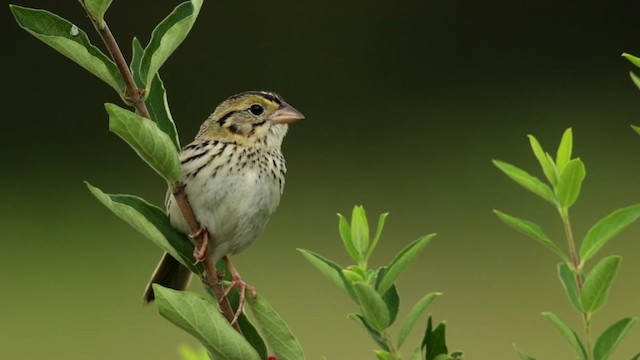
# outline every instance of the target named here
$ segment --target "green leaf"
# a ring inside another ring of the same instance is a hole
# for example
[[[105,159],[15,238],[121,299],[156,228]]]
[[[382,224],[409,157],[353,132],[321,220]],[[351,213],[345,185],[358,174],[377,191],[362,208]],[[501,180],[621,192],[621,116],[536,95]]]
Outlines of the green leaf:
[[[532,238],[551,250],[559,256],[565,261],[569,261],[567,257],[561,249],[551,240],[548,237],[538,225],[532,222],[508,215],[497,210],[493,210],[496,215],[505,223],[516,230]]]
[[[636,204],[625,208],[619,209],[602,219],[589,230],[584,239],[580,249],[580,255],[582,264],[592,257],[613,237],[640,217],[640,204]]]
[[[573,143],[572,129],[568,128],[564,132],[559,146],[557,152],[556,161],[556,165],[559,173],[562,174],[565,167],[571,159]]]
[[[378,360],[396,360],[396,359],[393,355],[386,351],[382,350],[376,350],[374,352]]]
[[[638,67],[640,67],[640,58],[639,58],[627,53],[623,53],[622,56],[628,60],[633,64]]]
[[[620,256],[608,256],[601,260],[591,271],[587,276],[584,282],[580,300],[583,307],[584,311],[592,313],[598,310],[604,303],[608,296],[609,290],[614,279],[622,259]]]
[[[419,346],[415,348],[415,349],[409,360],[422,360],[423,356],[420,345]]]
[[[360,259],[365,259],[369,245],[369,231],[368,224],[365,211],[362,206],[355,206],[352,213],[351,224],[351,239],[354,247],[358,253]]]
[[[258,295],[255,299],[252,297],[248,297],[248,304],[250,308],[257,325],[261,331],[268,346],[278,359],[304,359],[303,351],[298,341],[282,318],[276,313],[268,302],[262,296]]]
[[[428,294],[418,301],[412,308],[409,312],[402,324],[399,334],[397,344],[400,349],[412,329],[419,318],[426,310],[429,304],[438,296],[443,294],[437,292],[433,292]]]
[[[194,247],[190,240],[183,234],[173,228],[164,212],[159,208],[150,204],[141,198],[129,195],[119,195],[105,194],[99,189],[85,182],[90,192],[104,205],[115,214],[141,233],[163,250],[168,253],[186,267],[198,274],[202,274],[204,270],[201,264],[194,265],[195,261],[192,254]]]
[[[386,304],[389,311],[390,317],[390,324],[393,324],[395,322],[399,308],[400,299],[395,285],[394,285],[382,295],[382,297]],[[377,288],[384,277],[387,270],[387,266],[381,266],[375,273],[375,288]]]
[[[342,273],[345,279],[350,283],[366,281],[366,280],[359,272],[349,269],[341,269]]]
[[[426,354],[425,359],[428,360],[435,360],[439,356],[444,354],[445,356],[448,352],[446,341],[445,329],[446,327],[445,322],[441,322],[436,328],[432,330],[432,319],[430,316],[428,319],[427,326],[424,337],[423,336],[422,346],[425,350]]]
[[[635,85],[640,89],[640,77],[637,76],[634,72],[630,72],[630,77]]]
[[[437,234],[429,234],[418,239],[407,246],[394,258],[388,267],[377,288],[378,294],[383,294],[394,284],[396,280],[407,267],[414,261],[417,256],[435,236]]]
[[[381,235],[381,233],[384,227],[385,220],[389,213],[384,213],[379,216],[379,217],[376,231],[374,239],[372,243],[369,247],[366,257],[367,262],[370,258],[377,245]]]
[[[375,342],[379,346],[384,350],[388,351],[390,350],[379,332],[369,325],[361,314],[349,314],[348,317],[358,323],[364,327]]]
[[[373,288],[362,282],[352,284],[362,311],[365,321],[376,330],[382,333],[390,324],[390,314],[386,304],[383,299]]]
[[[357,298],[350,284],[343,275],[342,267],[330,260],[316,253],[302,249],[297,249],[307,260],[327,278],[335,285],[348,294],[353,300],[357,302]]]
[[[546,155],[538,141],[533,135],[528,135],[530,142],[531,147],[534,154],[538,160],[545,175],[549,182],[555,186],[558,180],[558,176],[556,167],[552,160],[549,159]]]
[[[583,360],[587,360],[587,355],[584,347],[579,338],[576,334],[567,324],[554,314],[550,312],[543,312],[542,315],[546,317],[556,328],[560,333],[569,343],[574,349],[579,357]]]
[[[582,312],[582,306],[580,302],[580,294],[577,285],[576,280],[576,276],[565,263],[558,263],[558,275],[561,282],[573,307],[579,312]]]
[[[640,135],[640,127],[632,125],[631,126],[631,127],[634,131]],[[638,81],[640,82],[640,78]]]
[[[595,344],[594,351],[594,360],[607,360],[612,353],[629,330],[635,325],[639,318],[633,317],[635,318],[624,318],[613,324],[609,327],[600,335]]]
[[[631,360],[640,360],[640,353],[639,353],[635,355]]]
[[[521,186],[541,197],[554,205],[558,205],[558,200],[552,190],[545,184],[535,177],[529,174],[525,171],[516,167],[516,166],[497,160],[493,160],[494,165],[497,167],[509,177]]]
[[[351,227],[346,218],[341,214],[337,214],[339,218],[339,232],[345,248],[347,252],[354,261],[359,262],[360,258],[358,252],[354,246],[351,237]]]
[[[528,355],[527,355],[517,348],[516,344],[514,342],[513,347],[514,349],[518,355],[520,359],[521,360],[536,360],[536,359]]]
[[[108,84],[124,97],[125,86],[114,62],[96,47],[90,43],[86,33],[68,21],[48,11],[10,5],[10,9],[19,25],[29,33],[72,60]]]
[[[160,315],[196,338],[215,358],[228,359],[245,359],[260,360],[259,356],[247,341],[238,332],[234,330],[220,313],[216,304],[196,294],[183,291],[177,291],[163,287],[157,284],[152,285]]]
[[[556,190],[557,197],[561,206],[568,208],[574,204],[580,194],[581,186],[586,174],[585,167],[582,161],[578,158],[569,161],[565,166],[561,173]]]
[[[243,311],[238,318],[237,323],[241,330],[243,336],[256,351],[259,355],[261,359],[267,359],[268,355],[266,344],[253,324],[252,324]],[[238,309],[240,296],[239,292],[232,291],[227,298],[234,312]],[[217,271],[220,275],[224,270],[225,280],[230,281],[232,277],[223,261],[219,261],[223,269]],[[212,299],[216,299],[214,294],[210,292]],[[205,287],[208,291],[212,289]]]
[[[128,143],[144,161],[151,166],[154,170],[168,181],[172,183],[180,179],[180,163],[177,150],[168,135],[161,131],[155,123],[139,116],[132,112],[112,104],[106,103],[105,107],[109,116],[109,129]]]
[[[194,349],[187,345],[181,344],[178,349],[179,352],[183,360],[210,360],[207,350],[203,348]]]
[[[82,0],[87,11],[96,21],[99,29],[104,29],[105,25],[104,20],[104,15],[111,4],[112,0]]]
[[[130,65],[130,70],[136,84],[139,89],[144,89],[145,85],[141,77],[140,70],[140,64],[144,50],[138,38],[134,37],[132,41],[132,57]]]
[[[191,0],[178,5],[171,14],[164,19],[154,30],[149,43],[145,50],[140,64],[141,72],[141,77],[148,86],[160,68],[168,58],[184,40],[191,29],[197,17],[204,0]]]

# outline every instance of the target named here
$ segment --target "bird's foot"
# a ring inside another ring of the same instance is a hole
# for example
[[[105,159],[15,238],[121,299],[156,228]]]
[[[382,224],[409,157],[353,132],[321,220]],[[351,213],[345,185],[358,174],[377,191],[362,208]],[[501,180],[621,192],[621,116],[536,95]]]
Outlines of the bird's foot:
[[[227,298],[227,297],[234,288],[238,289],[240,296],[237,309],[234,315],[234,317],[231,323],[232,325],[236,323],[238,318],[242,313],[244,305],[246,301],[246,292],[249,291],[254,300],[257,296],[257,292],[255,288],[245,282],[232,264],[227,256],[223,257],[229,271],[232,276],[232,280],[219,301],[220,302]]]
[[[195,233],[189,234],[190,238],[195,241],[196,238],[203,236],[199,245],[196,241],[196,245],[193,252],[193,256],[195,260],[195,265],[205,260],[207,253],[208,249],[209,237],[207,229],[202,227]]]

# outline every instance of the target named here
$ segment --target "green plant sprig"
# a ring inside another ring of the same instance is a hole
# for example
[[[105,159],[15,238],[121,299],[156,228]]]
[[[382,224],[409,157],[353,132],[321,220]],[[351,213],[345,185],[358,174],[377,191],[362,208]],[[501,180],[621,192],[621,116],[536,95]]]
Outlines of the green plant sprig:
[[[537,241],[559,256],[562,261],[558,266],[558,276],[573,308],[582,316],[584,332],[584,343],[576,333],[562,320],[552,312],[544,312],[543,316],[549,320],[574,349],[581,360],[606,360],[629,330],[639,318],[623,318],[609,327],[593,343],[592,338],[592,315],[606,303],[611,287],[620,265],[622,258],[614,255],[604,257],[588,273],[584,272],[586,263],[598,253],[601,248],[617,234],[640,217],[640,203],[614,211],[599,221],[589,230],[578,248],[570,222],[569,210],[576,202],[580,194],[582,183],[586,175],[585,166],[580,158],[572,158],[573,142],[573,134],[570,127],[563,134],[555,157],[544,151],[537,139],[532,135],[528,136],[532,152],[538,161],[549,184],[513,165],[497,160],[493,160],[494,165],[519,185],[539,196],[555,207],[562,221],[568,250],[568,255],[545,234],[541,227],[530,221],[511,216],[494,209],[495,214],[506,224]],[[519,350],[513,346],[521,359],[533,359]]]
[[[402,323],[397,340],[394,341],[389,331],[396,319],[399,307],[400,299],[395,282],[435,236],[431,234],[421,237],[408,245],[387,265],[374,270],[369,267],[369,261],[380,239],[388,213],[381,214],[372,241],[370,236],[369,225],[363,206],[354,206],[350,224],[345,216],[339,214],[339,231],[345,250],[356,264],[344,267],[312,251],[298,249],[309,262],[333,283],[346,293],[360,307],[360,313],[349,314],[348,317],[361,325],[381,349],[374,351],[378,360],[401,360],[400,350],[407,337],[429,305],[441,293],[433,292],[426,295],[414,305]],[[421,344],[412,350],[410,360],[435,360],[462,359],[462,352],[448,353],[445,337],[445,322],[440,323],[434,330],[430,316]]]

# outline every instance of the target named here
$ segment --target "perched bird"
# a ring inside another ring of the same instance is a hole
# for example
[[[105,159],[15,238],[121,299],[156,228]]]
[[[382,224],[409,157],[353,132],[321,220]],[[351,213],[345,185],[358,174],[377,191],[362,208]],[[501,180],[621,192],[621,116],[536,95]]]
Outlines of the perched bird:
[[[188,200],[199,223],[210,235],[207,249],[214,263],[226,256],[241,252],[257,238],[278,206],[285,182],[285,161],[281,151],[281,144],[287,132],[289,123],[303,119],[304,115],[288,104],[276,92],[250,91],[234,95],[222,102],[202,125],[194,141],[183,148],[180,154],[181,168],[181,182]],[[144,294],[144,303],[155,300],[151,285],[155,283],[178,290],[186,289],[192,273],[166,252],[153,274]],[[173,195],[169,192],[166,202],[166,210],[173,228],[189,235],[189,229]],[[240,277],[231,265],[230,270],[235,280]]]

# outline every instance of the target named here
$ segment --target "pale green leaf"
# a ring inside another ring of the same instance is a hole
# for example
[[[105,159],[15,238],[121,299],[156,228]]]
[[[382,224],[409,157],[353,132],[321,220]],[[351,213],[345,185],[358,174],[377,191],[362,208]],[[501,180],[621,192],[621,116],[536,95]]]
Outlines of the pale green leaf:
[[[126,222],[146,237],[163,250],[168,253],[186,267],[198,274],[203,273],[203,268],[201,264],[194,265],[195,261],[192,254],[194,247],[190,240],[183,234],[173,228],[164,212],[159,208],[150,204],[141,198],[130,195],[119,195],[105,194],[99,189],[85,182],[90,192],[104,205],[117,216]]]
[[[639,318],[633,317],[635,318],[624,318],[611,325],[600,335],[596,341],[594,349],[594,360],[607,360],[630,329],[635,325]]]
[[[355,292],[365,320],[372,327],[379,332],[383,332],[390,324],[390,315],[389,310],[383,299],[373,288],[362,282],[352,284]]]
[[[143,118],[132,112],[112,104],[106,103],[105,107],[109,116],[109,130],[115,133],[128,143],[144,161],[148,163],[154,170],[168,181],[174,183],[180,178],[180,163],[177,150],[169,136],[160,130],[156,123]]]
[[[640,135],[640,127],[632,125],[631,126],[631,127],[634,131]],[[639,80],[640,82],[640,79]],[[640,88],[640,85],[639,86]]]
[[[302,249],[297,249],[306,259],[328,279],[335,285],[348,294],[355,302],[357,299],[350,284],[343,275],[342,267],[330,260],[316,253]]]
[[[345,217],[341,214],[337,214],[339,218],[339,232],[345,248],[347,252],[354,261],[359,262],[360,260],[360,256],[358,252],[354,246],[351,237],[351,227],[349,223]]]
[[[377,288],[378,294],[384,294],[395,282],[402,273],[415,259],[418,255],[437,234],[429,234],[418,239],[407,246],[394,258],[388,267]]]
[[[513,347],[514,349],[518,355],[520,359],[521,360],[536,360],[536,359],[528,355],[523,352],[517,347],[515,343],[514,342]]]
[[[388,351],[390,350],[379,332],[369,325],[361,314],[349,314],[348,317],[358,323],[364,327],[375,342],[379,346],[384,350]]]
[[[426,310],[428,306],[437,296],[442,294],[437,292],[432,292],[425,296],[416,303],[409,312],[405,318],[399,332],[398,340],[397,345],[399,349],[402,346],[404,342],[419,318]]]
[[[587,355],[584,347],[578,336],[576,334],[567,324],[554,314],[550,312],[545,312],[541,314],[546,317],[556,328],[560,333],[569,343],[573,347],[580,359],[585,360],[587,359]]]
[[[276,313],[268,302],[262,296],[258,295],[255,299],[249,296],[247,303],[249,305],[257,326],[263,335],[265,341],[270,349],[278,359],[304,359],[303,351],[298,341],[280,315]]]
[[[621,261],[623,259],[619,256],[609,256],[602,259],[588,274],[584,282],[580,300],[583,307],[584,311],[592,313],[598,310],[605,302],[608,296],[610,288],[615,277]]]
[[[145,88],[145,85],[141,77],[140,70],[140,64],[144,50],[142,45],[137,37],[134,37],[132,41],[132,56],[130,66],[130,71],[132,75],[137,87],[141,89]],[[147,95],[145,92],[145,96]]]
[[[376,350],[374,352],[378,360],[396,360],[396,359],[393,355],[386,351],[382,350]]]
[[[259,355],[241,335],[231,327],[227,320],[221,315],[216,304],[194,293],[169,289],[153,283],[153,289],[160,314],[168,320],[193,336],[205,347],[214,358],[227,359],[237,359],[260,360]]]
[[[628,60],[633,64],[638,67],[640,67],[640,58],[639,58],[627,53],[623,53],[622,56]]]
[[[568,261],[567,257],[561,249],[551,240],[549,238],[539,226],[533,222],[508,215],[497,210],[493,210],[496,215],[505,223],[516,230],[532,238],[551,250],[563,259],[563,260]]]
[[[166,17],[154,30],[149,43],[145,50],[140,64],[141,76],[148,88],[152,80],[160,68],[168,58],[184,40],[191,29],[197,17],[204,0],[191,0],[178,5],[171,14]]]
[[[210,360],[208,353],[206,348],[202,348],[194,349],[187,345],[183,344],[179,346],[178,350],[183,360]]]
[[[554,205],[558,205],[558,201],[555,195],[549,186],[545,184],[535,177],[529,174],[525,171],[516,167],[516,166],[497,160],[493,160],[494,165],[497,167],[509,177],[521,186],[546,200]]]
[[[561,174],[568,163],[571,159],[573,143],[572,129],[568,128],[564,132],[559,146],[557,152],[556,161],[556,165],[559,173]]]
[[[369,229],[366,214],[364,208],[361,206],[355,206],[352,213],[351,224],[351,239],[354,247],[358,253],[360,259],[366,258],[367,251],[369,246]]]
[[[123,97],[125,92],[125,86],[114,62],[96,47],[90,43],[86,33],[68,21],[48,11],[11,5],[10,8],[19,26],[37,38],[72,60],[111,86]]]
[[[601,220],[590,229],[586,235],[581,246],[580,251],[581,262],[583,264],[592,257],[613,237],[640,217],[640,204],[636,204],[625,208],[618,209]]]
[[[422,360],[423,356],[420,345],[417,347],[416,347],[411,356],[409,360]]]
[[[379,241],[382,231],[384,227],[385,221],[389,213],[384,213],[379,216],[379,217],[375,235],[373,241],[368,250],[366,258],[367,262],[369,260]]]
[[[96,21],[99,29],[104,29],[105,26],[104,21],[104,15],[111,4],[113,0],[82,0],[87,11]]]
[[[640,89],[640,77],[638,77],[635,73],[630,71],[629,73],[630,77],[631,78],[633,83]]]
[[[549,159],[546,155],[538,141],[533,135],[528,135],[530,142],[531,147],[534,154],[538,160],[545,175],[551,184],[556,185],[558,180],[558,176],[556,167],[552,160]]]
[[[586,174],[585,167],[582,161],[578,157],[567,162],[564,168],[561,172],[556,190],[557,197],[561,206],[568,208],[574,204],[580,194],[581,186]]]
[[[582,312],[582,306],[580,302],[580,294],[578,289],[576,280],[576,276],[565,263],[558,263],[558,275],[561,282],[573,307],[579,312]]]

